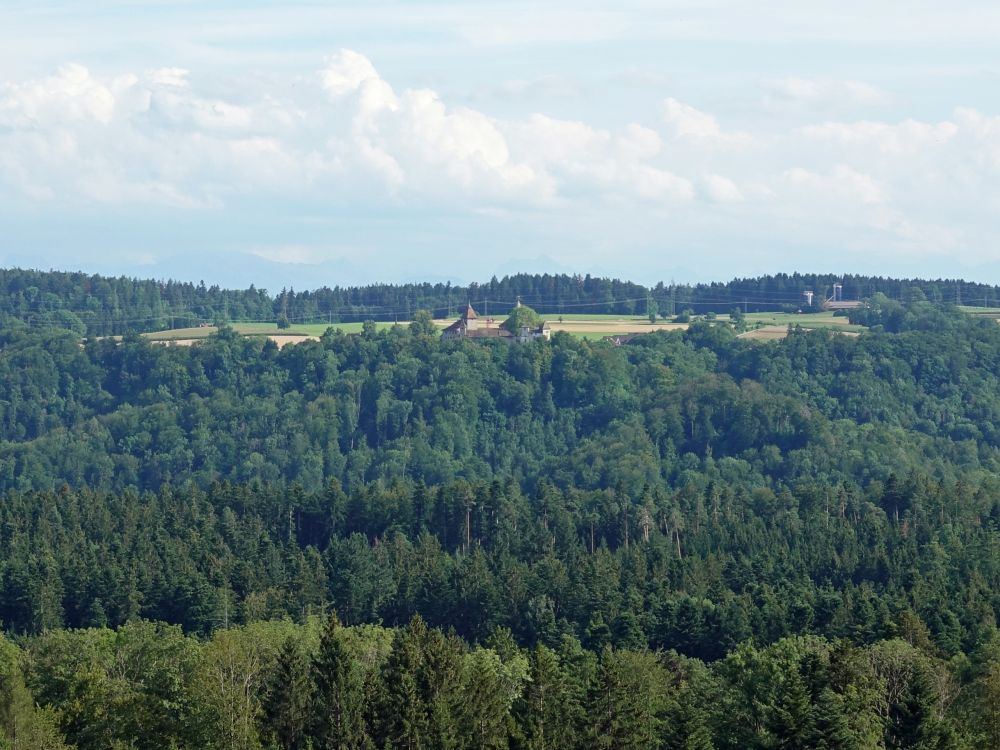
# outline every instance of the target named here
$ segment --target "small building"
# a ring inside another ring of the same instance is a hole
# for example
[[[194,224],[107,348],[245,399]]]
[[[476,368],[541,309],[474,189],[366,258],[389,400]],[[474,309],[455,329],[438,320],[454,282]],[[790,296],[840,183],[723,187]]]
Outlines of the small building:
[[[626,345],[639,336],[650,335],[647,333],[626,333],[622,334],[616,334],[603,337],[603,341],[607,342],[615,346],[619,346]]]
[[[551,335],[551,328],[547,321],[543,321],[536,327],[523,326],[519,327],[516,339],[518,343],[525,343],[532,340],[540,338],[550,341]]]
[[[465,338],[491,338],[508,339],[513,338],[513,334],[502,327],[492,326],[493,320],[480,317],[470,303],[464,310],[459,318],[442,332],[442,338],[446,339]]]
[[[483,338],[496,339],[520,343],[524,343],[539,338],[549,340],[551,336],[551,329],[547,321],[542,321],[536,326],[521,325],[515,331],[511,330],[510,318],[501,325],[493,325],[494,321],[490,318],[485,319],[480,316],[469,303],[459,318],[442,332],[442,339],[475,338]]]

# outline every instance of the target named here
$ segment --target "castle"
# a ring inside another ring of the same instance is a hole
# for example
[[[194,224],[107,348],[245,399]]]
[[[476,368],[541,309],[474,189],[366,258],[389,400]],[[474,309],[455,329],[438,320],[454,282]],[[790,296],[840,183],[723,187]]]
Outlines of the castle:
[[[514,331],[510,318],[501,325],[493,325],[493,318],[481,318],[469,303],[459,318],[442,332],[442,338],[446,339],[469,338],[483,338],[498,339],[513,342],[522,343],[541,338],[549,341],[551,335],[551,329],[547,322],[543,321],[537,326],[519,325]],[[519,300],[515,309],[523,307]]]

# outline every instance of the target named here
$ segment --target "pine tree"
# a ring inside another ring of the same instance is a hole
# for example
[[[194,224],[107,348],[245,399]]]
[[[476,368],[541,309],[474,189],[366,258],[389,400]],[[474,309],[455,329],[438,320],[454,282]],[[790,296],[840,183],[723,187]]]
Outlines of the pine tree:
[[[283,750],[297,750],[304,747],[310,708],[311,688],[306,660],[294,637],[289,637],[283,644],[278,654],[274,671],[268,683],[262,708],[261,735]]]
[[[579,724],[582,719],[582,708],[568,682],[568,677],[556,654],[540,643],[530,655],[530,679],[515,709],[520,738],[517,747],[526,750],[553,750],[576,747],[579,739]]]
[[[648,652],[613,651],[607,647],[602,652],[599,672],[588,709],[590,722],[588,747],[616,750],[645,750],[660,747],[662,743],[662,715],[666,706],[666,674],[656,656]]]
[[[943,750],[952,746],[949,742],[950,732],[937,707],[937,697],[927,667],[918,667],[900,699],[890,707],[890,720],[887,728],[886,747],[892,750],[900,750],[916,748],[920,750]]]
[[[813,727],[809,741],[809,747],[818,750],[849,750],[859,746],[845,715],[842,702],[838,695],[828,688],[824,688],[820,694],[813,708]]]
[[[425,705],[422,699],[419,681],[423,665],[423,658],[421,642],[427,631],[422,619],[416,615],[407,627],[397,630],[394,637],[392,650],[382,670],[382,687],[379,699],[373,707],[372,723],[375,728],[375,738],[377,746],[397,750],[422,750],[429,747],[429,719]]]
[[[770,729],[775,737],[777,747],[789,750],[811,750],[810,740],[813,732],[813,712],[810,699],[803,680],[797,669],[792,669],[781,688],[773,712]]]
[[[313,692],[311,725],[309,733],[315,747],[331,750],[358,750],[370,744],[364,721],[364,696],[362,680],[358,669],[339,636],[340,625],[334,613],[328,620],[320,639],[319,649],[312,665]]]

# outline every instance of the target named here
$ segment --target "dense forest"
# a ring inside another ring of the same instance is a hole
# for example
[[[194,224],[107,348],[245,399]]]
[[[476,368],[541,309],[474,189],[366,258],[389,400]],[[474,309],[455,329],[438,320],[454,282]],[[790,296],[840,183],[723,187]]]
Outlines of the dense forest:
[[[648,287],[620,280],[565,274],[519,274],[468,286],[446,283],[376,284],[363,287],[328,287],[302,292],[286,289],[270,294],[263,289],[231,290],[201,284],[105,277],[76,273],[0,269],[0,326],[63,327],[82,335],[104,336],[182,328],[217,322],[275,322],[280,318],[295,323],[323,323],[412,320],[418,310],[428,310],[438,318],[455,317],[462,306],[470,301],[483,311],[508,311],[518,299],[543,314],[601,313],[645,316],[653,309],[663,317],[684,311],[729,313],[735,306],[746,311],[793,311],[804,306],[803,291],[813,291],[815,305],[832,296],[834,283],[843,283],[843,298],[856,300],[882,294],[895,301],[906,301],[916,294],[936,303],[990,307],[1000,305],[1000,286],[955,280],[898,279],[834,274],[782,274],[705,284],[658,283]]]
[[[346,336],[334,327],[319,340],[284,348],[226,329],[193,347],[158,346],[131,332],[119,340],[81,337],[76,325],[10,323],[0,330],[0,598],[0,748],[989,748],[1000,744],[1000,326],[943,304],[945,291],[892,281],[852,315],[870,329],[860,336],[793,330],[780,342],[748,342],[722,320],[636,337],[623,347],[558,334],[526,344],[442,340],[425,312],[410,325]]]

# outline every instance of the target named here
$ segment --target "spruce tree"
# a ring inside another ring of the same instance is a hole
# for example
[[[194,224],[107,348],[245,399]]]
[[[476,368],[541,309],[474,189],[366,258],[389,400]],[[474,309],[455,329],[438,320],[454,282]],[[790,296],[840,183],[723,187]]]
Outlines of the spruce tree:
[[[818,750],[850,750],[860,746],[851,729],[844,711],[842,700],[834,691],[825,687],[820,694],[813,708],[813,726],[810,738],[809,747]]]
[[[267,686],[262,708],[261,735],[282,750],[298,750],[304,746],[310,710],[311,689],[307,661],[294,637],[289,637],[283,644],[278,654],[276,665]]]
[[[361,676],[358,669],[339,636],[340,624],[334,613],[329,618],[321,636],[318,652],[312,663],[313,695],[310,734],[314,747],[326,750],[356,750],[370,745],[364,721],[364,694]]]
[[[382,670],[382,685],[379,698],[373,707],[372,720],[377,747],[397,750],[422,750],[429,747],[429,718],[423,701],[419,682],[423,666],[422,640],[427,630],[422,618],[415,616],[409,625],[396,631],[391,652]]]
[[[553,750],[577,747],[579,740],[579,723],[582,719],[582,708],[568,682],[568,677],[556,654],[540,643],[530,655],[530,679],[515,709],[520,738],[516,747],[525,750]]]
[[[814,716],[809,695],[804,682],[798,670],[793,668],[788,674],[784,683],[781,687],[773,710],[770,729],[775,738],[777,747],[789,750],[810,750]]]

